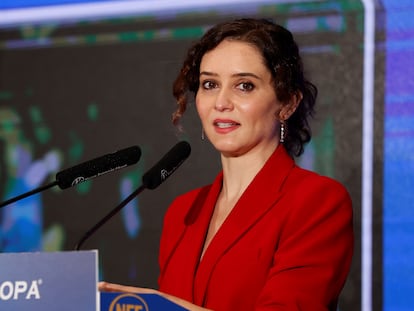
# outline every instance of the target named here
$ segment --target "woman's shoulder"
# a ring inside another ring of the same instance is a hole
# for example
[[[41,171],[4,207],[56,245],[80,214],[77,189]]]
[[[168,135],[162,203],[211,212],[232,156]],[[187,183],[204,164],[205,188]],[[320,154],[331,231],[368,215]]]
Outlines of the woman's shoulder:
[[[336,179],[332,177],[326,176],[310,170],[301,167],[296,165],[291,172],[286,180],[285,186],[288,188],[294,188],[299,191],[319,193],[322,192],[327,193],[343,194],[341,195],[349,196],[348,192],[345,186],[341,182]]]
[[[336,179],[332,177],[323,175],[313,171],[297,166],[296,164],[291,173],[287,179],[287,182],[292,183],[306,185],[311,185],[323,187],[331,187],[346,190],[344,185]]]
[[[204,185],[206,186],[199,187],[188,191],[175,197],[170,205],[167,210],[167,215],[172,214],[176,217],[180,218],[180,215],[185,216],[193,205],[196,200],[202,200],[206,197],[208,192],[212,185]]]
[[[181,204],[187,202],[193,202],[197,197],[201,195],[209,189],[210,189],[211,185],[206,185],[204,186],[203,186],[190,190],[189,191],[179,195],[174,199],[171,205]]]
[[[327,219],[338,224],[345,224],[347,226],[352,224],[353,206],[352,199],[348,191],[344,185],[334,178],[322,175],[315,172],[298,167],[295,167],[289,175],[286,180],[282,190],[286,202],[286,210],[290,216],[290,220],[299,226],[303,225],[304,221],[311,223],[322,223]]]

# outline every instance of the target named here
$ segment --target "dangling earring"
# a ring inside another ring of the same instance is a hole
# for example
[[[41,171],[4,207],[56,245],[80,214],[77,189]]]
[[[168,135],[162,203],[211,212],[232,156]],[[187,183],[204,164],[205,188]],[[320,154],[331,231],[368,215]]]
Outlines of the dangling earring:
[[[285,139],[285,130],[286,130],[285,128],[286,124],[285,126],[285,122],[286,121],[282,120],[280,122],[280,143],[284,143]]]
[[[204,129],[202,126],[201,135],[201,140],[205,140],[205,136]]]

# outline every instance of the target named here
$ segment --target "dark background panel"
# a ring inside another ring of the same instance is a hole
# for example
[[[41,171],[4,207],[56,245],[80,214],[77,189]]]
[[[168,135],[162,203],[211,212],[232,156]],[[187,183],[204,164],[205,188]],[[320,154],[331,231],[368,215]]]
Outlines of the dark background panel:
[[[108,281],[156,288],[158,269],[157,258],[162,219],[166,209],[176,195],[211,182],[220,169],[219,156],[207,141],[201,140],[201,127],[192,103],[183,119],[183,128],[181,132],[171,124],[171,114],[176,106],[171,94],[172,84],[188,48],[198,35],[209,26],[228,17],[224,14],[145,21],[135,20],[121,23],[103,22],[58,26],[48,33],[49,44],[16,49],[4,48],[0,51],[0,90],[13,96],[0,101],[2,107],[12,107],[21,118],[20,127],[26,140],[32,142],[33,158],[40,158],[50,150],[57,150],[61,156],[60,169],[136,144],[142,148],[143,155],[138,165],[92,180],[85,185],[63,191],[55,190],[42,193],[45,232],[57,225],[64,232],[60,250],[72,250],[79,238],[94,224],[121,201],[120,185],[124,179],[131,179],[138,188],[142,174],[154,164],[178,141],[183,139],[190,142],[193,151],[190,157],[174,175],[157,189],[143,191],[135,202],[141,225],[137,236],[131,238],[127,233],[123,216],[119,213],[84,244],[84,249],[99,249],[101,278]],[[354,203],[356,243],[354,260],[350,276],[341,297],[341,310],[360,310],[361,279],[360,254],[361,181],[363,36],[361,10],[287,11],[284,15],[269,8],[256,16],[269,17],[282,24],[295,26],[294,34],[302,50],[308,75],[319,89],[317,114],[312,122],[314,140],[308,147],[305,155],[298,162],[309,168],[338,179],[348,188]],[[21,31],[9,30],[1,32],[3,42],[15,39],[23,40]],[[37,133],[42,127],[50,132],[50,138],[42,142]],[[33,110],[41,113],[41,122],[33,116]],[[334,21],[333,26],[325,25],[323,21]],[[4,139],[0,144],[0,148],[5,149]],[[0,174],[0,183],[7,179]],[[238,14],[251,16],[252,12]]]

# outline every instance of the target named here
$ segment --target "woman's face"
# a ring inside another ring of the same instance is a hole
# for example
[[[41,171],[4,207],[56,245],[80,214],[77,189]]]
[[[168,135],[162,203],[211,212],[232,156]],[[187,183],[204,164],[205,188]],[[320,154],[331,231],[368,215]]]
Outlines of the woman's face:
[[[226,156],[239,156],[253,150],[258,151],[264,150],[273,151],[277,145],[279,134],[278,113],[283,105],[277,99],[273,84],[272,75],[265,65],[262,57],[258,50],[253,46],[243,42],[225,40],[214,49],[205,54],[202,59],[200,66],[199,88],[196,97],[196,105],[205,133],[216,149]]]

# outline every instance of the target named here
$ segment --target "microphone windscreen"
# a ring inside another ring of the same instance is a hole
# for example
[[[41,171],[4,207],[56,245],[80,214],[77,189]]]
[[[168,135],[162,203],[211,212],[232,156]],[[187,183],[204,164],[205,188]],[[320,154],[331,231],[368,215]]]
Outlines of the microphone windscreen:
[[[187,159],[191,152],[191,147],[189,143],[185,141],[181,141],[174,146],[161,160],[148,171],[143,175],[142,180],[143,185],[148,189],[155,189],[163,182]]]
[[[56,179],[58,186],[62,189],[68,188],[95,177],[132,165],[138,162],[141,156],[141,149],[137,146],[132,146],[91,160],[75,166],[64,170],[56,174]]]

